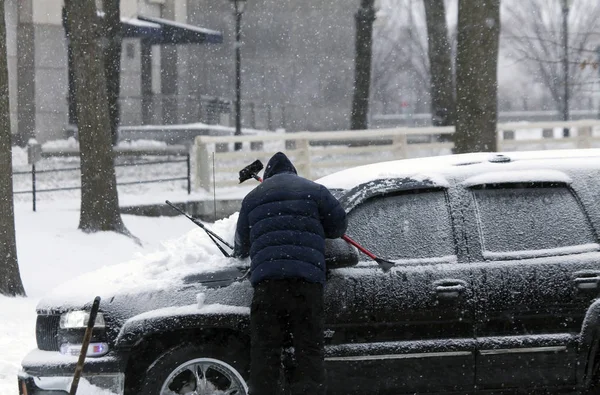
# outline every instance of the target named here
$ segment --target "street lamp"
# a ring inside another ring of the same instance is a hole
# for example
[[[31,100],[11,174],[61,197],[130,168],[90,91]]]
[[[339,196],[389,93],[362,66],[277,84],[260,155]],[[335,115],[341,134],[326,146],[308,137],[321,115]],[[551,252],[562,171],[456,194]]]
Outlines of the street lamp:
[[[235,60],[236,74],[235,79],[236,84],[235,88],[236,90],[235,113],[236,118],[235,133],[236,137],[242,135],[241,128],[241,18],[245,8],[246,0],[231,0],[234,5],[235,29]],[[234,149],[237,151],[242,149],[242,142],[235,142]]]

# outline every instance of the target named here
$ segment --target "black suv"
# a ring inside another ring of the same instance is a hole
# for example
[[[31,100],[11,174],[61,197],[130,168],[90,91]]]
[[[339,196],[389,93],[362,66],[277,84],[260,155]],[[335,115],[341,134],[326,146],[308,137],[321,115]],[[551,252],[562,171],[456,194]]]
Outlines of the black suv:
[[[330,266],[326,295],[326,360],[329,394],[473,393],[548,392],[571,391],[597,394],[600,328],[600,149],[497,154],[472,154],[389,162],[346,170],[319,181],[335,192],[349,213],[348,234],[379,256],[394,260],[397,266],[386,274],[369,260],[357,262],[355,252],[340,249],[328,258],[338,261]],[[184,278],[176,287],[153,292],[105,295],[101,307],[102,321],[98,322],[83,375],[89,382],[119,394],[246,394],[249,363],[249,306],[252,290],[248,282],[234,280],[243,272],[233,267],[212,273]],[[52,390],[67,389],[77,357],[69,356],[70,344],[81,343],[86,303],[55,304],[43,300],[38,308],[37,333],[38,348],[24,359],[19,386],[29,394],[53,394]],[[282,360],[282,382],[294,364],[293,349],[287,349]]]

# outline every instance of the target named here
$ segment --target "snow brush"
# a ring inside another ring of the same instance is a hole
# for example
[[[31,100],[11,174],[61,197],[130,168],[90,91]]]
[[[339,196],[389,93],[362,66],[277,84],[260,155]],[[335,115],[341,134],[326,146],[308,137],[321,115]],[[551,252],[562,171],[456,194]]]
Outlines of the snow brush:
[[[355,247],[364,254],[377,263],[384,272],[388,272],[395,264],[394,262],[378,257],[355,241],[348,236],[344,234],[341,238],[349,244]],[[256,174],[263,169],[263,165],[260,160],[256,160],[256,161],[239,171],[239,176],[240,184],[247,180],[253,178],[262,183],[263,179]]]
[[[239,171],[239,182],[240,184],[251,178],[253,178],[262,183],[263,179],[257,175],[262,170],[264,166],[260,160],[256,160],[251,164]]]
[[[225,257],[232,257],[217,241],[219,241],[232,250],[235,249],[231,245],[211,230],[206,227],[201,221],[193,217],[173,204],[168,200],[166,200],[165,203],[190,220],[196,225],[203,229],[219,249]]]

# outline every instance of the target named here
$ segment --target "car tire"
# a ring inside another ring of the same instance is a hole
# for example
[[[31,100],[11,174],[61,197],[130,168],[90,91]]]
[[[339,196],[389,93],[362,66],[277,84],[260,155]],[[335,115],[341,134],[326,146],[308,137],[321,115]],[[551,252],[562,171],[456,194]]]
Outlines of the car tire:
[[[140,387],[139,394],[150,395],[180,394],[190,393],[199,387],[204,390],[203,394],[217,394],[226,393],[234,395],[248,395],[248,389],[244,376],[247,376],[248,366],[248,361],[240,347],[229,347],[225,345],[221,347],[204,344],[185,343],[170,349],[162,354],[150,365],[146,371]]]

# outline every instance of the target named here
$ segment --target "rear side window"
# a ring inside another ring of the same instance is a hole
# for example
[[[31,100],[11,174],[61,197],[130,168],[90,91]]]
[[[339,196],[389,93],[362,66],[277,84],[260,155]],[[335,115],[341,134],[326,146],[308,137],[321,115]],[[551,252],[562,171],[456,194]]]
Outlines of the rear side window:
[[[379,256],[395,260],[413,260],[455,256],[455,247],[449,209],[444,191],[419,191],[390,196],[372,198],[362,203],[349,213],[348,218],[349,224],[347,234]]]
[[[567,186],[526,187],[506,186],[490,187],[472,190],[477,208],[477,215],[484,252],[491,256],[514,255],[515,252],[526,252],[520,255],[544,255],[544,251],[556,253],[580,252],[584,250],[597,248],[595,236],[585,213],[571,190]]]

